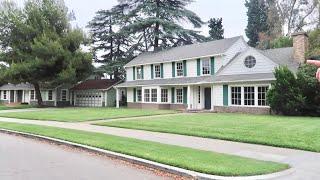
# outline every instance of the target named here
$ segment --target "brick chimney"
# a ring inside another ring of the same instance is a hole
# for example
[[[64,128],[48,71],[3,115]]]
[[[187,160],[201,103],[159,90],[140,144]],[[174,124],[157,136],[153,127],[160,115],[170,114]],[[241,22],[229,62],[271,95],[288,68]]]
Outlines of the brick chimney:
[[[298,62],[299,63],[305,63],[306,59],[305,54],[308,50],[309,43],[308,40],[308,36],[306,32],[296,32],[298,33],[294,33],[291,35],[293,39],[294,56],[294,60]]]

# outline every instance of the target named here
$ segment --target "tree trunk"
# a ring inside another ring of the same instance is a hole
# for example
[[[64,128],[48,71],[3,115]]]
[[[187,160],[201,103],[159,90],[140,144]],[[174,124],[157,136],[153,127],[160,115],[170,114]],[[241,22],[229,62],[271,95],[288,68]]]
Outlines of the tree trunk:
[[[158,49],[159,45],[159,32],[160,24],[157,22],[156,22],[155,26],[155,30],[154,34],[155,32],[154,47],[154,51],[156,51]],[[159,12],[160,4],[159,0],[156,0],[157,9],[156,13],[156,17],[159,18],[160,16]]]
[[[36,81],[36,83],[33,83],[33,85],[35,89],[35,93],[38,104],[39,107],[43,107],[43,102],[40,89],[39,85]]]

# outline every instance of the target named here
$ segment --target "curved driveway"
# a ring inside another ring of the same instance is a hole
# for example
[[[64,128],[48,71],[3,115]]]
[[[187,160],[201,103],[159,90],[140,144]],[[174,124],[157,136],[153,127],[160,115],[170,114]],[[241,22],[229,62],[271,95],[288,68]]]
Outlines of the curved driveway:
[[[59,179],[64,180],[85,180],[128,179],[132,180],[137,179],[169,179],[169,177],[162,177],[158,176],[152,172],[147,170],[137,168],[119,161],[95,155],[89,153],[50,144],[22,137],[4,134],[0,133],[0,180],[55,180]]]

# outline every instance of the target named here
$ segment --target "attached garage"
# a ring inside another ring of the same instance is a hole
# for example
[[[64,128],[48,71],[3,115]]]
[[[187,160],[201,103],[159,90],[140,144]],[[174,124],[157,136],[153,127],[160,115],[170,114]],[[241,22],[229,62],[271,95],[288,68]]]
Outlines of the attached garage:
[[[72,88],[73,102],[74,106],[83,107],[111,107],[115,106],[115,95],[116,97],[115,91],[112,86],[116,84],[116,81],[108,79],[91,79],[80,83],[76,85]]]

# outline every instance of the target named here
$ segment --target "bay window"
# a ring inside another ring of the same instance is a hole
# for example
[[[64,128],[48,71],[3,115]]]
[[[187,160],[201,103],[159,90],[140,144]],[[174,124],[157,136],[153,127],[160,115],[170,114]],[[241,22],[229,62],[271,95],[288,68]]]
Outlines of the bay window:
[[[244,87],[244,105],[248,105],[251,106],[255,105],[255,96],[254,87],[252,86],[248,86],[250,87]]]

